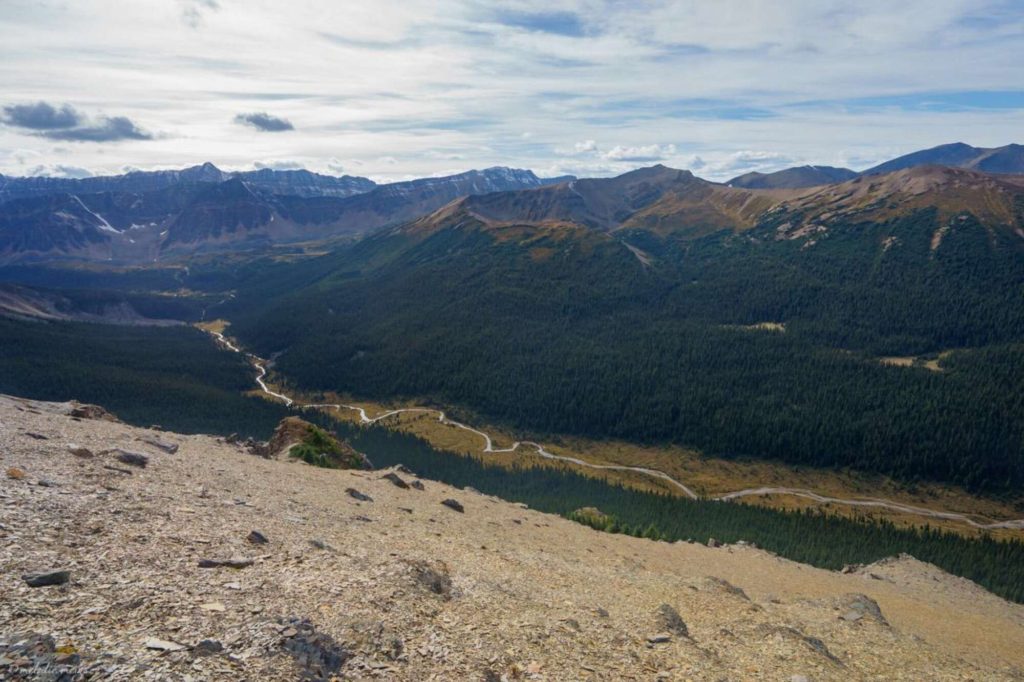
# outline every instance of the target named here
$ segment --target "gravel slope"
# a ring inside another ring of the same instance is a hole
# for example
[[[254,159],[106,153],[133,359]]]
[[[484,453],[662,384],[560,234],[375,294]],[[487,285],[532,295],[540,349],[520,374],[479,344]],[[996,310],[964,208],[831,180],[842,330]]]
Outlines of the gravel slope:
[[[424,490],[398,488],[379,472],[322,470],[298,463],[262,459],[212,437],[168,434],[95,419],[71,419],[68,405],[0,398],[0,679],[56,679],[55,670],[97,679],[266,680],[321,679],[471,680],[540,679],[996,680],[1024,678],[1024,609],[920,562],[903,559],[844,575],[789,562],[748,547],[712,548],[610,535],[470,491],[424,480]],[[71,571],[67,585],[31,588],[20,576],[60,569]],[[144,468],[120,462],[112,447],[149,456]],[[244,567],[201,568],[201,560],[253,560]],[[679,613],[688,633],[658,613],[664,603]],[[155,438],[181,447],[174,455],[140,439]],[[88,448],[94,457],[75,456],[68,444]],[[265,545],[246,540],[253,529],[268,538]],[[447,498],[461,502],[463,513],[441,504]],[[355,500],[348,487],[373,499]],[[397,472],[409,484],[417,477]]]

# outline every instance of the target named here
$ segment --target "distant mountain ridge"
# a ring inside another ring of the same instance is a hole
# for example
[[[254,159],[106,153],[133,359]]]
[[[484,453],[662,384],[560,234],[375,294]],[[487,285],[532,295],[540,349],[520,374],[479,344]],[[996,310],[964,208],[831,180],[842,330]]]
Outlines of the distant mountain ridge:
[[[309,197],[316,196],[345,197],[372,190],[378,184],[366,178],[351,176],[327,176],[304,170],[283,170],[263,169],[251,171],[231,172],[223,171],[210,162],[180,170],[132,171],[121,175],[92,177],[78,179],[41,176],[25,177],[12,177],[0,176],[0,202],[20,198],[65,192],[71,194],[89,194],[103,192],[143,192],[161,189],[177,184],[212,183],[237,178],[268,192]]]
[[[26,181],[47,180],[26,195],[0,202],[0,262],[68,258],[120,262],[151,262],[169,254],[185,254],[196,251],[358,235],[388,224],[411,220],[465,195],[540,187],[549,182],[526,170],[496,167],[449,176],[378,185],[345,197],[325,194],[325,180],[345,180],[301,171],[260,171],[226,175],[210,163],[178,171],[163,171],[147,174],[129,174],[82,185],[85,181],[31,178]],[[91,193],[70,191],[103,187],[115,188]]]
[[[978,148],[961,142],[957,142],[911,153],[883,163],[864,171],[865,175],[883,174],[912,167],[927,165],[939,165],[969,169],[993,174],[1024,174],[1024,145],[1011,144],[995,148]]]
[[[1024,145],[1012,144],[994,148],[978,148],[960,141],[910,153],[858,172],[846,168],[812,165],[788,168],[770,173],[751,172],[733,178],[724,183],[730,186],[752,189],[797,189],[844,182],[863,175],[879,175],[906,169],[927,166],[945,166],[995,174],[1024,174]]]
[[[794,167],[771,173],[750,172],[736,177],[724,183],[730,186],[751,189],[766,189],[799,188],[823,185],[846,181],[857,177],[858,173],[850,169],[827,166],[808,165],[799,167]]]

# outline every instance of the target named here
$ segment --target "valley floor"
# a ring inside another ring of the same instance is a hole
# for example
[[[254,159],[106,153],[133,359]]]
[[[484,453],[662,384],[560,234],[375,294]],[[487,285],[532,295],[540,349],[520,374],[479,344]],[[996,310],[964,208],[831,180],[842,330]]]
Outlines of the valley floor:
[[[802,566],[743,545],[713,548],[683,543],[670,544],[608,534],[473,492],[424,480],[424,490],[397,487],[380,472],[326,470],[253,456],[240,446],[207,436],[185,436],[68,416],[69,405],[0,397],[0,572],[0,676],[44,679],[41,667],[91,672],[102,679],[296,679],[300,676],[423,680],[578,679],[962,680],[1019,679],[1024,673],[1024,607],[1001,600],[974,585],[906,557],[843,574]],[[31,588],[20,576],[59,569],[71,571],[67,585]],[[116,459],[115,447],[149,456],[147,467],[134,467]],[[664,603],[677,611],[688,628],[667,622],[658,613]],[[242,559],[238,567],[201,568],[200,561]],[[181,446],[171,455],[145,441],[155,438]],[[253,529],[267,538],[266,545],[246,541]],[[68,451],[71,443],[95,454],[84,458]],[[450,498],[462,503],[464,513],[441,504]],[[346,491],[349,487],[373,499],[361,502]],[[415,475],[393,472],[410,484]]]

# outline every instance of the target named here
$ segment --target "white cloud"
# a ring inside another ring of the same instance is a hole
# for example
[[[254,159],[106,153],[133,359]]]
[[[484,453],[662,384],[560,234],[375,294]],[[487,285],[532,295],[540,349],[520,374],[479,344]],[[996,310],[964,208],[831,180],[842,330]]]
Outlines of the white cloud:
[[[126,140],[114,150],[94,143],[54,147],[54,142],[9,125],[0,125],[0,173],[22,174],[35,167],[73,166],[99,173],[122,167],[179,167],[209,160],[224,168],[251,168],[256,160],[286,159],[314,169],[387,178],[501,164],[543,170],[558,166],[607,175],[656,161],[692,168],[719,180],[741,168],[768,170],[796,162],[865,167],[884,157],[955,140],[989,147],[1019,140],[1021,108],[967,107],[953,111],[917,110],[880,98],[969,91],[1021,91],[1020,64],[1024,62],[1024,8],[1001,0],[908,0],[904,2],[817,0],[784,0],[766,5],[739,0],[624,3],[611,0],[568,0],[554,9],[577,14],[564,31],[546,31],[528,21],[505,22],[490,4],[471,0],[380,0],[373,2],[183,0],[151,3],[90,0],[62,3],[7,0],[0,2],[0,106],[40,102],[65,103],[99,117],[123,116],[149,131],[168,131],[149,141]],[[296,124],[285,134],[248,134],[231,121],[240,112],[265,112]],[[526,18],[552,14],[551,2],[520,0],[501,6]],[[875,98],[876,105],[850,103],[853,98]]]
[[[305,168],[305,164],[295,160],[290,160],[280,159],[282,160],[258,161],[254,162],[253,167],[258,170],[264,169],[277,170],[296,170]]]
[[[676,154],[676,148],[674,144],[663,145],[652,144],[639,146],[629,146],[617,145],[603,155],[606,159],[614,161],[634,161],[641,162],[660,161]]]
[[[70,165],[60,164],[54,165],[40,165],[33,168],[26,173],[28,176],[44,176],[70,178],[75,178],[77,179],[90,177],[94,174],[86,169]]]

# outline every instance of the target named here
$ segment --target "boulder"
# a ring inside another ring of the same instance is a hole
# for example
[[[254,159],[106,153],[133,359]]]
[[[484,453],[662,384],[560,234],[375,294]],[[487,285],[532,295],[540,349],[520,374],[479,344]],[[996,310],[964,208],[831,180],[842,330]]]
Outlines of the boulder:
[[[390,472],[381,477],[382,480],[386,480],[390,481],[394,485],[402,489],[409,489],[410,485],[403,480],[403,479],[393,472]]]
[[[120,419],[102,407],[97,405],[79,403],[73,400],[70,404],[69,416],[76,418],[83,419],[101,420],[120,423]]]
[[[657,610],[657,625],[660,630],[672,633],[682,637],[689,637],[688,627],[674,607],[668,604],[661,604]]]
[[[441,504],[455,511],[464,514],[465,510],[462,504],[456,500],[452,499],[446,499],[441,502]]]
[[[70,581],[70,571],[65,570],[52,571],[34,574],[30,574],[22,576],[23,579],[29,587],[39,587],[61,585]]]

